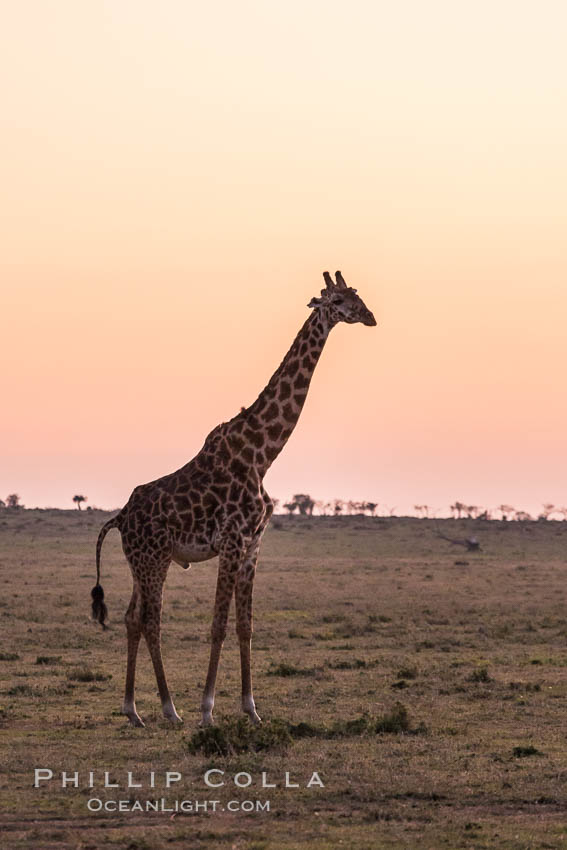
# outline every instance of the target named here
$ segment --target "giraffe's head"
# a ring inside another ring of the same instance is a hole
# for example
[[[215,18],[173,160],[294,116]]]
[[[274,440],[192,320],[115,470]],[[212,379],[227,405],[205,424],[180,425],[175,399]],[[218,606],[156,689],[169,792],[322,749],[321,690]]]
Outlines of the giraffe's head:
[[[323,273],[326,286],[321,292],[321,296],[311,299],[309,307],[325,311],[334,322],[359,323],[369,326],[375,326],[377,323],[372,313],[357,294],[357,290],[347,286],[340,271],[336,271],[335,276],[336,283],[328,272]]]

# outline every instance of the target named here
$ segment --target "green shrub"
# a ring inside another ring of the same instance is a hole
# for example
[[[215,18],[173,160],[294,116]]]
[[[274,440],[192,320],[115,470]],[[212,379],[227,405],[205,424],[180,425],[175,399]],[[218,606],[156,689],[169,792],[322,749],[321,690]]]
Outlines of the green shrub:
[[[293,742],[286,722],[278,719],[271,720],[260,726],[254,726],[244,717],[238,718],[222,718],[217,725],[199,728],[191,737],[188,742],[188,749],[193,754],[200,752],[207,756],[222,755],[233,755],[248,752],[255,752],[287,746]]]
[[[534,756],[540,756],[544,754],[533,746],[529,745],[527,746],[517,746],[513,748],[513,753],[514,757],[519,758]]]
[[[469,677],[469,681],[477,683],[487,683],[492,681],[492,678],[489,673],[487,667],[481,667],[474,671]]]
[[[74,668],[67,674],[67,678],[72,681],[86,682],[105,681],[112,678],[111,674],[105,674],[99,671],[94,671],[84,664],[83,666]]]
[[[410,723],[407,708],[400,702],[396,702],[391,711],[378,720],[376,722],[374,731],[378,734],[392,733],[395,734],[410,731]]]

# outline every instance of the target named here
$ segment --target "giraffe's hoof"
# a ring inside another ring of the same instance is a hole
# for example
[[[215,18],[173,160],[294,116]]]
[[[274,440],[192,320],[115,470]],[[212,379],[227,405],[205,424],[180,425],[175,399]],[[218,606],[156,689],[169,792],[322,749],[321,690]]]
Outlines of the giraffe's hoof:
[[[137,713],[135,703],[132,701],[125,701],[122,706],[121,713],[127,717],[132,725],[136,727],[144,727],[145,725],[141,718]]]
[[[249,717],[250,721],[253,725],[260,725],[262,722],[260,717],[257,713],[255,703],[253,698],[250,694],[243,697],[242,702],[242,711]]]
[[[199,724],[200,727],[206,727],[213,726],[214,724],[212,713],[204,713],[201,720]]]
[[[251,723],[256,726],[262,725],[262,721],[259,715],[254,711],[253,713],[249,713],[248,715]]]
[[[170,713],[164,713],[164,718],[172,723],[176,725],[183,724],[183,720],[176,712]]]

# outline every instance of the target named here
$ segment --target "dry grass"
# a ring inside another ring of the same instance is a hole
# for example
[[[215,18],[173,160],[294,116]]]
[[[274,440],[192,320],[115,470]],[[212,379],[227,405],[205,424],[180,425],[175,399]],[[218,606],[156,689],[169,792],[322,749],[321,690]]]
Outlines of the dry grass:
[[[217,691],[217,712],[224,725],[218,748],[197,732],[199,698],[205,675],[216,563],[195,565],[188,573],[172,564],[166,588],[163,649],[171,690],[186,725],[172,729],[161,719],[154,677],[145,647],[140,650],[137,698],[147,729],[131,729],[119,714],[125,663],[123,616],[130,595],[130,579],[116,531],[106,539],[102,575],[113,629],[103,633],[89,619],[89,593],[94,581],[94,542],[105,515],[97,512],[5,511],[0,515],[1,575],[0,733],[2,737],[3,847],[66,848],[232,848],[252,850],[356,848],[567,848],[565,730],[567,616],[564,603],[567,523],[444,522],[448,536],[478,535],[484,550],[457,566],[462,551],[437,538],[428,520],[282,519],[266,534],[255,590],[254,672],[258,710],[267,722],[258,734],[238,720],[239,692],[238,652],[232,626],[223,655]],[[270,800],[270,813],[89,813],[85,802],[91,797],[114,799]],[[206,789],[202,774],[211,767],[253,776],[251,787]],[[144,789],[86,789],[87,769],[124,784],[128,770],[146,782]],[[51,767],[60,779],[48,788],[33,789],[33,768]],[[59,773],[79,770],[81,787],[62,789]],[[183,782],[168,790],[163,784],[165,770],[182,772]],[[326,787],[304,787],[313,770],[319,773]],[[300,788],[282,788],[287,770]],[[277,788],[261,788],[262,770]],[[156,773],[156,789],[148,788],[150,770]]]

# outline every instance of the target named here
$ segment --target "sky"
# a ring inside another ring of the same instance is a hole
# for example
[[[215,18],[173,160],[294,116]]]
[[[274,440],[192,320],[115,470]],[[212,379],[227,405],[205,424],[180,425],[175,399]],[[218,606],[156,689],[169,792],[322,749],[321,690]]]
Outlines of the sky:
[[[124,504],[134,486],[179,468],[199,450],[208,431],[253,401],[281,360],[308,313],[307,303],[322,287],[321,271],[340,268],[377,317],[378,328],[341,325],[333,330],[316,371],[300,423],[264,481],[270,494],[283,500],[300,491],[319,499],[371,500],[399,513],[425,503],[443,513],[454,500],[491,508],[504,502],[538,514],[544,501],[567,506],[567,404],[565,391],[567,296],[566,206],[567,188],[567,4],[551,0],[429,1],[247,0],[204,4],[182,0],[22,0],[4,5],[0,49],[1,80],[0,339],[0,498],[16,491],[27,506],[73,507],[73,494],[85,494],[92,506],[114,508]]]

